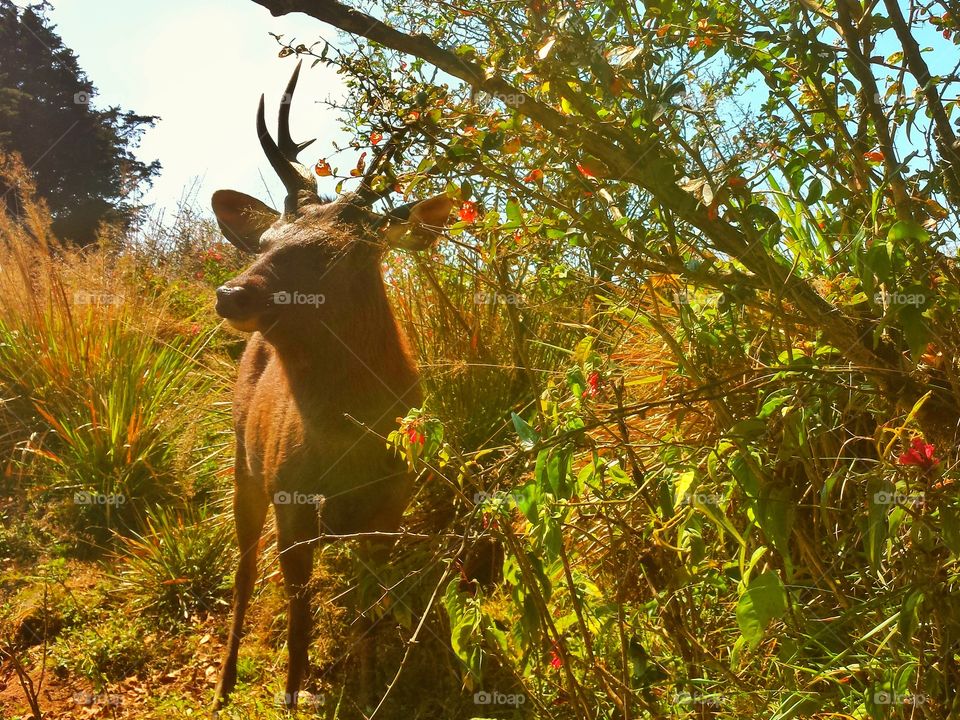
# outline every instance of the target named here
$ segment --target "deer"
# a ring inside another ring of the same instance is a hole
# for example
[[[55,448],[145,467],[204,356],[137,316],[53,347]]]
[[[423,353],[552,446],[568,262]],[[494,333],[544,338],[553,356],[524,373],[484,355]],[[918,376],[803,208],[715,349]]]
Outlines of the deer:
[[[263,151],[286,191],[282,213],[245,193],[220,189],[212,195],[212,207],[221,232],[232,245],[255,258],[243,272],[216,289],[216,311],[230,327],[249,335],[240,360],[232,404],[235,441],[233,508],[240,557],[235,576],[231,624],[215,693],[214,714],[224,706],[237,681],[237,663],[245,616],[257,579],[258,548],[269,507],[273,506],[281,571],[288,603],[287,633],[288,665],[283,704],[293,710],[308,667],[313,550],[326,534],[338,537],[396,532],[413,494],[414,477],[403,460],[383,440],[402,416],[422,402],[419,373],[391,307],[381,269],[382,256],[390,247],[414,251],[430,249],[448,221],[454,203],[444,194],[377,213],[371,206],[394,189],[373,191],[373,174],[399,150],[393,139],[378,154],[357,190],[331,199],[318,195],[316,176],[296,158],[313,141],[293,142],[289,128],[290,106],[301,68],[297,64],[280,105],[277,142],[267,131],[262,95],[255,122]]]

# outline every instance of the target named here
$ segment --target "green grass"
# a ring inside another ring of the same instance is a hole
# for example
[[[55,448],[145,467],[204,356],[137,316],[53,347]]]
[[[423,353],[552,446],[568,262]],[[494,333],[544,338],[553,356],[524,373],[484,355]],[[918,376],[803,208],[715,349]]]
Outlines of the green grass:
[[[154,616],[160,621],[185,622],[193,615],[225,610],[228,606],[236,557],[232,518],[228,515],[216,515],[205,509],[181,512],[159,506],[148,510],[145,530],[121,539],[120,554],[119,590],[130,600],[130,606]]]

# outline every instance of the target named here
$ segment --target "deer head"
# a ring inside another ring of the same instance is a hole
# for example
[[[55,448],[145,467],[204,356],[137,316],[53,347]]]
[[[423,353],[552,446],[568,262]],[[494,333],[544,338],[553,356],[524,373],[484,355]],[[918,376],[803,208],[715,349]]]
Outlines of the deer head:
[[[246,271],[217,289],[216,312],[240,331],[261,331],[268,340],[311,327],[307,323],[318,317],[330,326],[350,322],[351,315],[361,312],[365,300],[383,296],[380,262],[383,252],[390,247],[417,250],[429,248],[448,219],[453,203],[444,195],[399,207],[386,214],[375,213],[370,206],[384,195],[371,189],[372,176],[387,153],[380,153],[357,191],[331,201],[318,196],[314,174],[296,160],[298,153],[314,141],[294,143],[289,132],[289,112],[300,69],[299,63],[289,82],[280,105],[278,143],[273,140],[266,128],[263,95],[257,113],[257,132],[268,160],[287,190],[282,214],[251,196],[227,189],[215,192],[211,202],[222,233],[236,248],[258,256]]]

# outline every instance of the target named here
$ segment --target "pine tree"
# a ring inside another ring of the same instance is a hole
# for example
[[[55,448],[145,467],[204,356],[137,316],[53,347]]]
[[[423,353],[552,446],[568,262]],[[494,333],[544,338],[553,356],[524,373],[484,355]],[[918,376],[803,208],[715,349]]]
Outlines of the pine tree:
[[[161,167],[158,161],[143,163],[132,155],[144,130],[154,125],[158,117],[140,115],[114,107],[99,109],[92,103],[97,91],[80,67],[76,56],[62,41],[47,16],[48,2],[19,8],[10,0],[0,0],[0,150],[18,153],[35,175],[38,191],[49,203],[57,236],[80,245],[94,241],[99,223],[108,222],[129,226],[143,210],[139,199]],[[15,194],[0,186],[0,194],[8,204]]]

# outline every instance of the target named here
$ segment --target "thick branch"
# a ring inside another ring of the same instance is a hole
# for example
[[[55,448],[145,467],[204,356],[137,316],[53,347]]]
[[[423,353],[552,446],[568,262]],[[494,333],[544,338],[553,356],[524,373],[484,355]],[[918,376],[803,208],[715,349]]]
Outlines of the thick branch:
[[[840,27],[847,47],[848,57],[847,66],[861,85],[861,97],[864,107],[872,120],[880,149],[883,155],[883,160],[889,186],[894,197],[894,203],[898,219],[905,220],[911,219],[912,215],[910,201],[894,151],[894,144],[888,121],[879,102],[879,88],[871,67],[868,54],[860,44],[866,35],[857,27],[856,22],[860,17],[855,18],[850,10],[855,10],[860,16],[864,13],[857,0],[838,0],[837,9]]]
[[[906,64],[924,94],[934,125],[938,150],[948,166],[949,191],[953,198],[960,199],[960,147],[942,103],[936,84],[932,82],[930,71],[922,56],[920,47],[913,35],[902,13],[897,0],[885,0],[885,5],[894,29],[902,45]]]

